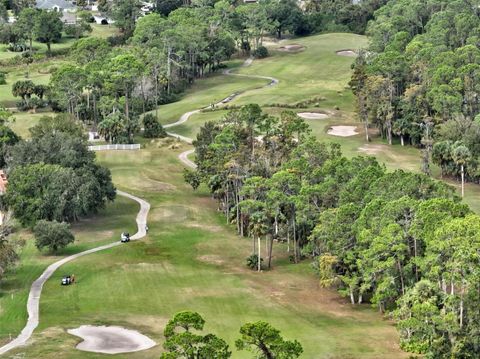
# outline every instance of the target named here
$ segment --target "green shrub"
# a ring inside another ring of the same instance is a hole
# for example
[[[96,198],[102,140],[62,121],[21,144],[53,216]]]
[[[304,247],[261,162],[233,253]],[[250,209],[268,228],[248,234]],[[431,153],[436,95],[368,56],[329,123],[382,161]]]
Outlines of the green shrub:
[[[263,46],[259,46],[253,53],[253,56],[260,59],[265,58],[269,56],[269,53],[267,48]]]
[[[257,254],[253,254],[246,258],[246,263],[249,268],[253,270],[257,270],[258,268],[258,262],[259,258]],[[260,266],[263,261],[263,258],[260,258]]]
[[[39,220],[33,229],[36,240],[36,247],[41,250],[46,247],[52,252],[56,252],[60,249],[66,247],[68,244],[73,243],[75,239],[74,235],[70,231],[70,226],[68,223],[55,221]]]
[[[166,131],[165,130],[161,124],[160,124],[155,116],[151,114],[147,114],[143,117],[144,131],[143,136],[146,138],[157,138],[166,137],[167,135]]]

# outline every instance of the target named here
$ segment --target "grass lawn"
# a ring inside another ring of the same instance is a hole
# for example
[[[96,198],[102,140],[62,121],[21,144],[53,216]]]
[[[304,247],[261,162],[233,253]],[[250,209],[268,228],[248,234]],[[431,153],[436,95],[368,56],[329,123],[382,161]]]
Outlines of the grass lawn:
[[[327,99],[320,102],[318,107],[295,109],[296,112],[313,111],[328,111],[331,115],[328,119],[318,120],[307,120],[315,136],[323,141],[340,143],[346,156],[365,155],[374,155],[391,170],[400,169],[420,172],[420,151],[410,146],[401,147],[399,143],[390,146],[373,132],[371,142],[366,144],[363,127],[355,117],[353,105],[354,99],[350,90],[346,89],[351,73],[350,66],[354,59],[336,55],[336,51],[343,49],[357,49],[366,45],[366,37],[350,34],[326,34],[284,41],[279,44],[268,44],[271,56],[265,59],[253,61],[250,67],[238,67],[239,61],[233,62],[237,73],[276,77],[281,81],[276,86],[245,92],[231,102],[236,105],[251,103],[258,103],[262,105],[276,103],[294,103],[317,96],[322,96]],[[163,106],[170,111],[174,108],[175,116],[167,116],[161,119],[161,123],[171,123],[183,113],[204,106],[190,106],[191,103],[201,103],[195,99],[208,97],[211,85],[214,89],[216,98],[225,97],[236,89],[223,90],[225,81],[233,77],[216,76],[206,80],[199,80],[195,88],[179,102]],[[197,113],[190,117],[189,121],[170,130],[175,133],[194,138],[205,121],[219,120],[227,111]],[[472,184],[466,187],[465,200],[476,212],[480,214],[480,186]],[[351,125],[357,127],[358,135],[350,137],[335,137],[326,133],[331,125]],[[291,43],[303,45],[306,50],[296,53],[289,53],[278,51],[278,47]],[[264,107],[265,112],[277,115],[285,109],[280,108]],[[433,166],[434,176],[439,177],[439,170]],[[237,76],[235,80],[249,80]],[[458,182],[449,182],[459,188]],[[341,110],[335,110],[336,105]]]
[[[7,75],[6,79],[7,83],[4,85],[0,85],[0,106],[9,107],[14,107],[19,98],[12,97],[11,89],[14,82],[21,80],[30,80],[37,84],[48,84],[50,76],[50,69],[59,65],[65,61],[53,57],[44,61],[32,64],[30,68],[29,78],[27,79],[26,74],[27,70],[25,65],[13,66],[6,68]],[[92,36],[106,38],[117,33],[117,29],[113,26],[105,25],[92,24],[93,32],[88,36]],[[52,52],[68,48],[75,42],[75,38],[69,37],[62,37],[59,42],[52,44]],[[7,51],[5,45],[0,45],[0,60],[11,58],[21,54]],[[46,52],[46,46],[45,44],[34,41],[33,46],[37,52],[42,54]]]
[[[224,337],[232,347],[242,322],[264,319],[281,329],[286,338],[296,338],[303,344],[306,358],[407,358],[398,348],[398,337],[393,325],[367,306],[353,307],[335,293],[320,288],[307,262],[297,265],[289,264],[284,246],[275,247],[274,271],[259,273],[246,269],[244,262],[251,248],[250,240],[237,237],[216,210],[216,206],[205,191],[194,192],[182,182],[182,170],[176,155],[187,146],[174,150],[152,145],[140,151],[124,152],[103,152],[98,154],[100,162],[111,168],[114,181],[119,188],[141,196],[151,202],[152,208],[149,217],[149,235],[141,241],[83,257],[66,265],[46,283],[41,302],[41,320],[31,344],[10,354],[28,357],[57,358],[97,358],[102,356],[75,351],[74,346],[78,339],[66,333],[66,329],[83,324],[107,324],[122,325],[139,330],[161,344],[164,324],[176,311],[188,309],[200,312],[207,321],[206,329]],[[126,204],[119,209],[121,220],[117,220],[114,214],[110,225],[92,227],[87,223],[78,225],[82,238],[102,237],[106,238],[130,223],[124,215],[127,210],[136,210],[136,206]],[[116,357],[121,358],[158,358],[161,351],[160,345],[147,351]],[[63,289],[58,283],[62,273],[75,273],[78,284]],[[233,358],[252,358],[248,352],[235,352]],[[6,320],[11,328],[15,327],[9,315]]]
[[[6,84],[0,86],[0,105],[8,108],[15,107],[20,98],[12,96],[12,87],[15,82],[22,80],[30,80],[34,83],[47,85],[50,78],[50,68],[60,65],[63,61],[53,59],[47,62],[38,63],[30,65],[29,75],[27,79],[26,74],[26,66],[19,66],[10,68],[6,77]]]
[[[12,130],[23,138],[29,138],[30,136],[29,128],[30,128],[36,125],[41,117],[46,116],[51,116],[56,115],[52,112],[47,110],[39,110],[35,113],[23,112],[17,112],[13,113],[14,122],[13,120],[9,125]]]
[[[139,151],[103,152],[97,154],[100,162],[111,169],[115,184],[121,189],[146,199],[153,205],[149,217],[149,235],[142,240],[83,257],[65,265],[45,285],[41,301],[40,323],[29,346],[11,352],[5,357],[78,358],[99,358],[105,356],[77,351],[73,348],[79,339],[66,333],[66,329],[85,324],[103,324],[120,325],[139,330],[160,344],[148,351],[116,356],[122,358],[158,358],[161,352],[162,334],[166,322],[175,312],[186,309],[200,312],[207,321],[206,329],[222,336],[232,347],[240,326],[247,321],[267,320],[280,329],[286,338],[298,339],[304,346],[304,358],[352,359],[373,358],[408,358],[398,347],[398,335],[392,324],[366,305],[354,308],[334,292],[319,288],[318,283],[310,268],[308,260],[298,265],[290,264],[284,246],[276,244],[274,251],[274,270],[258,274],[245,268],[245,260],[251,249],[251,240],[237,237],[216,209],[216,205],[204,189],[194,192],[183,182],[182,169],[176,155],[188,148],[185,144],[174,150],[154,143]],[[207,106],[235,92],[246,92],[234,99],[233,104],[256,102],[265,105],[273,102],[292,103],[316,96],[324,96],[320,109],[332,112],[329,119],[308,121],[314,135],[323,140],[341,143],[345,155],[369,154],[375,156],[390,169],[401,168],[418,171],[420,158],[418,150],[410,147],[388,146],[378,137],[366,145],[362,129],[353,117],[353,97],[345,87],[350,75],[351,58],[335,56],[336,50],[360,47],[366,41],[364,37],[348,34],[331,34],[292,40],[281,44],[298,43],[306,47],[305,51],[297,53],[276,52],[270,45],[272,56],[244,68],[238,68],[238,72],[278,77],[281,83],[277,86],[259,90],[268,80],[229,76],[215,75],[197,81],[178,102],[159,107],[159,118],[163,124],[175,121],[185,112]],[[0,285],[0,342],[7,340],[10,333],[18,333],[26,318],[25,303],[30,284],[46,266],[59,257],[41,256],[33,245],[31,235],[24,231],[17,234],[27,240],[19,267]],[[119,233],[127,228],[132,234],[137,205],[123,198],[119,198],[95,219],[85,220],[74,226],[78,241],[61,256],[118,239]],[[171,131],[193,138],[204,121],[220,118],[226,111],[197,113],[186,123]],[[328,127],[337,124],[359,126],[359,134],[352,137],[334,137],[326,133]],[[479,210],[480,186],[467,186],[467,202]],[[17,115],[17,131],[24,134],[37,115]],[[60,287],[59,280],[64,273],[74,273],[79,283],[69,287]],[[248,352],[234,352],[234,358],[252,358]],[[271,113],[279,113],[279,108],[264,108]],[[238,66],[242,61],[232,61],[232,66]]]
[[[16,239],[26,241],[26,245],[21,249],[19,265],[15,269],[13,273],[9,273],[0,283],[0,344],[4,343],[10,336],[20,332],[24,325],[27,317],[26,308],[26,303],[31,283],[35,280],[48,265],[64,256],[68,255],[117,240],[124,229],[134,233],[136,228],[134,219],[138,210],[138,204],[119,196],[114,203],[108,204],[106,209],[93,218],[87,218],[73,225],[72,230],[76,237],[75,243],[65,249],[57,255],[41,255],[34,245],[34,240],[31,233],[26,230],[21,230],[15,234]],[[63,268],[56,272],[51,280],[52,284],[58,285],[63,272]]]
[[[250,92],[239,99],[238,103],[245,104],[254,102],[262,105],[276,103],[293,103],[320,96],[326,99],[320,102],[322,108],[333,109],[336,105],[343,111],[353,111],[353,95],[347,87],[351,73],[350,66],[354,59],[336,55],[336,51],[343,49],[358,49],[367,45],[367,37],[351,34],[325,34],[289,40],[283,40],[281,44],[269,45],[270,56],[261,60],[255,60],[251,66],[240,68],[237,73],[268,76],[273,76],[280,81],[278,85],[270,88]],[[298,44],[305,47],[304,51],[293,53],[278,51],[278,47],[290,44]]]
[[[218,74],[214,74],[202,79],[197,80],[182,96],[180,100],[176,102],[159,106],[158,114],[159,120],[162,124],[167,124],[178,120],[181,115],[186,112],[209,106],[213,103],[217,103],[233,93],[249,91],[256,88],[259,88],[269,83],[269,81],[264,79],[255,79],[242,77],[228,76]],[[155,113],[155,111],[150,111],[150,113]]]
[[[117,34],[118,30],[115,26],[108,25],[90,24],[92,27],[92,32],[87,36],[91,36],[105,38]],[[52,52],[64,49],[70,47],[75,41],[75,37],[68,37],[63,34],[62,38],[58,42],[52,43],[51,48]],[[12,52],[7,50],[8,45],[0,45],[0,60],[8,59],[20,54],[19,52]],[[37,53],[46,53],[47,49],[46,44],[37,41],[33,41],[33,47]]]

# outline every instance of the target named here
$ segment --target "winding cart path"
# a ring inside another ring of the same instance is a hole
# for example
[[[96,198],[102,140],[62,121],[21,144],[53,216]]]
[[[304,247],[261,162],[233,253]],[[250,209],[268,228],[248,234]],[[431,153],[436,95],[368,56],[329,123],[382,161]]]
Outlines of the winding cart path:
[[[43,286],[46,282],[60,266],[73,260],[89,254],[98,252],[121,245],[121,241],[111,243],[90,249],[64,258],[48,266],[40,276],[33,283],[30,290],[27,305],[28,318],[25,326],[19,335],[14,339],[0,348],[0,355],[19,347],[25,345],[32,335],[39,323],[39,314],[40,298]],[[147,216],[150,209],[150,204],[146,201],[123,191],[117,190],[117,194],[135,201],[140,204],[140,209],[136,217],[137,227],[137,232],[131,238],[131,240],[137,240],[145,237],[146,233]],[[255,78],[270,80],[268,84],[261,88],[265,88],[279,84],[278,79],[272,77],[256,75],[249,75],[232,73],[231,70],[225,70],[222,75]],[[181,116],[179,120],[173,123],[165,125],[164,128],[171,128],[187,122],[192,115],[200,112],[200,109],[187,112]],[[193,148],[181,153],[178,157],[181,162],[185,165],[192,168],[196,167],[195,163],[187,157],[194,152]],[[235,99],[241,92],[237,92],[230,95],[215,105],[220,105],[228,103]],[[169,132],[169,135],[191,144],[194,140],[184,136]],[[243,67],[249,66],[254,59],[250,58],[244,62]]]
[[[271,80],[268,84],[261,88],[265,88],[277,85],[279,82],[279,80],[273,77],[257,75],[252,75],[232,73],[230,68],[223,71],[222,75],[231,76],[244,77],[262,79]],[[171,128],[182,124],[188,121],[191,116],[195,114],[200,113],[202,109],[198,109],[196,110],[190,111],[183,114],[180,119],[173,123],[165,125],[164,128]],[[196,168],[196,164],[187,157],[195,151],[193,150],[188,150],[181,153],[178,157],[181,162],[187,166],[191,168]],[[228,103],[235,99],[235,98],[242,93],[237,92],[230,95],[214,105],[217,106]],[[171,136],[183,141],[192,145],[193,139],[188,137],[177,134],[171,132],[167,132],[169,136]],[[253,58],[247,58],[241,67],[247,67],[251,65],[253,61]],[[208,107],[202,108],[207,109]]]
[[[83,256],[93,253],[101,251],[121,245],[120,241],[119,241],[90,249],[64,258],[48,266],[38,279],[33,282],[29,294],[27,303],[28,319],[26,324],[19,336],[10,342],[0,348],[0,355],[20,346],[25,345],[32,335],[33,332],[39,323],[39,310],[40,298],[43,286],[45,283],[59,267],[66,263]],[[147,216],[150,208],[150,204],[144,200],[128,193],[117,190],[117,194],[135,201],[140,204],[140,209],[136,216],[137,232],[131,238],[131,240],[137,240],[145,237],[146,233]]]

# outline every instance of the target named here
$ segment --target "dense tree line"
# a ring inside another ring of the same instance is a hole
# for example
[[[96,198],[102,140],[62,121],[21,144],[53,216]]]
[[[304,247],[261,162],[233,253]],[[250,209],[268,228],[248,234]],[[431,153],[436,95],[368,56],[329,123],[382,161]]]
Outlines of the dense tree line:
[[[423,171],[429,172],[429,162],[432,149],[432,140],[443,143],[437,145],[433,161],[442,167],[443,174],[458,176],[464,172],[469,179],[479,181],[478,171],[480,111],[480,50],[479,45],[480,23],[480,13],[477,1],[451,0],[441,2],[402,0],[389,2],[375,12],[375,19],[369,23],[367,32],[371,40],[370,49],[361,53],[355,64],[351,85],[357,97],[358,113],[366,128],[370,125],[376,126],[391,145],[394,136],[400,137],[402,146],[406,141],[425,148]]]
[[[477,338],[480,297],[480,217],[471,213],[470,209],[460,202],[452,187],[425,175],[400,171],[389,172],[372,157],[344,158],[338,145],[326,145],[309,136],[307,124],[293,113],[284,111],[279,118],[265,115],[257,105],[248,105],[229,113],[219,122],[208,122],[202,128],[195,142],[197,171],[186,173],[185,179],[195,188],[202,182],[209,188],[229,222],[236,225],[239,235],[252,237],[252,257],[249,264],[259,270],[272,266],[272,247],[276,241],[285,241],[293,263],[308,257],[314,258],[314,267],[323,286],[335,286],[355,304],[368,301],[382,312],[393,312],[397,318],[403,348],[412,351],[423,352],[435,358],[448,357],[464,358],[480,349]],[[429,302],[428,313],[421,305]]]

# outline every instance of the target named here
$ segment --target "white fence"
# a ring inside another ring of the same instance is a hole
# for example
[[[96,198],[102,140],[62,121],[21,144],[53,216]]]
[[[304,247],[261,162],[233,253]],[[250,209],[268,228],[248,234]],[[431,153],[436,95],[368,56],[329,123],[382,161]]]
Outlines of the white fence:
[[[96,151],[115,150],[139,150],[141,146],[139,145],[141,144],[110,144],[108,145],[96,145],[88,146],[88,149],[92,151]]]

